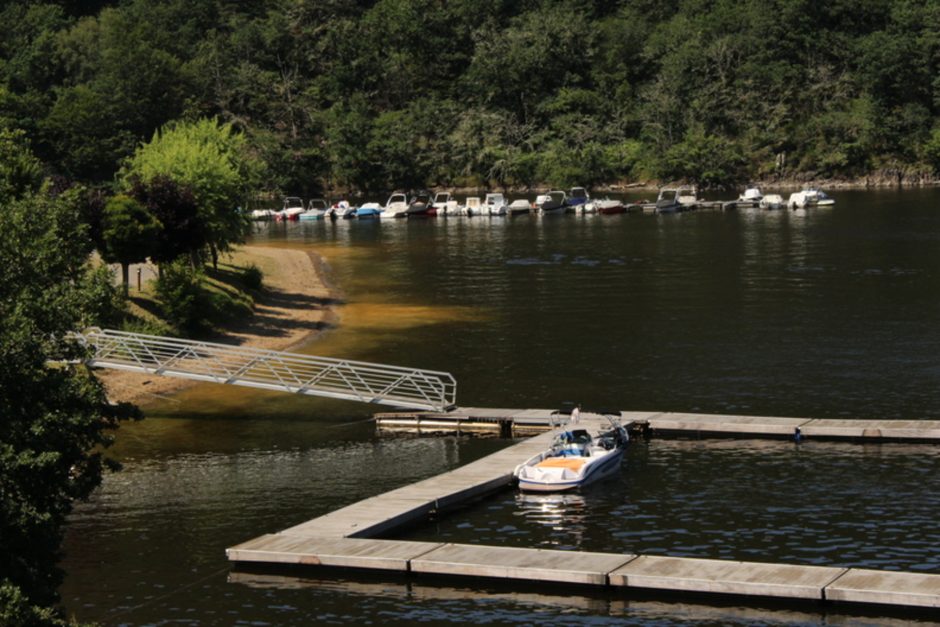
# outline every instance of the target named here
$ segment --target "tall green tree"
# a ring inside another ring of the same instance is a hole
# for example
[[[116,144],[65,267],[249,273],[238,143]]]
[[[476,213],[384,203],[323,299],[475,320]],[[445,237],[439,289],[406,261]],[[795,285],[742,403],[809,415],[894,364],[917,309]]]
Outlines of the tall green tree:
[[[106,402],[104,390],[95,377],[81,365],[63,365],[82,358],[86,350],[68,338],[71,332],[101,321],[90,313],[96,295],[111,288],[108,274],[89,271],[90,242],[78,220],[77,194],[71,193],[54,198],[44,193],[0,205],[0,301],[0,406],[4,407],[0,430],[0,600],[0,616],[13,616],[23,624],[48,624],[55,616],[48,608],[55,605],[62,574],[57,566],[65,521],[75,500],[86,498],[100,482],[104,468],[109,465],[103,454],[121,417],[131,415],[126,405],[116,409]]]
[[[134,199],[124,195],[117,195],[108,200],[104,208],[102,224],[102,236],[104,247],[102,254],[105,261],[121,264],[123,290],[126,297],[128,290],[128,269],[130,264],[145,261],[155,249],[155,244],[162,229],[162,224],[148,209]]]
[[[253,158],[243,135],[235,131],[231,124],[221,124],[217,120],[204,118],[194,122],[176,122],[167,125],[155,134],[151,141],[139,147],[121,172],[124,189],[130,189],[136,180],[148,184],[160,177],[166,177],[190,189],[196,201],[200,219],[206,229],[208,245],[214,264],[219,253],[229,250],[232,245],[243,241],[251,226],[243,209],[249,193],[258,179],[261,163]]]

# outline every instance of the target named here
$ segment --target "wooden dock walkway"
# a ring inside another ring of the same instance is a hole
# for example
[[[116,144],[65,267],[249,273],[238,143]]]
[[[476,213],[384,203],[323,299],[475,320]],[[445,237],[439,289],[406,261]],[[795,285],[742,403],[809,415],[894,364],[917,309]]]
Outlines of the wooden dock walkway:
[[[376,539],[427,519],[431,513],[446,511],[510,485],[514,467],[549,444],[554,433],[547,432],[441,475],[372,497],[280,532],[264,535],[226,550],[228,559],[236,564],[295,565],[393,571],[420,576],[447,576],[580,585],[613,590],[636,590],[858,604],[892,606],[900,608],[940,608],[940,575],[822,566],[811,566],[607,553]],[[739,417],[713,417],[712,421],[685,418],[696,415],[673,414],[665,424],[684,424],[715,429],[728,424],[743,425],[750,431],[782,430],[794,425]],[[466,411],[468,418],[502,419],[508,410]],[[598,415],[584,414],[581,426],[596,428],[607,421]],[[520,420],[542,420],[541,409],[521,411]],[[625,424],[641,413],[651,423],[661,415],[636,412],[625,415]],[[826,425],[856,433],[859,425]],[[906,434],[910,427],[898,427]]]
[[[800,438],[875,441],[882,440],[903,441],[940,442],[940,420],[865,420],[800,418],[638,411],[621,411],[623,423],[641,431],[647,429],[654,434],[691,437],[792,438],[799,432]],[[383,412],[374,415],[378,429],[426,432],[490,432],[519,436],[545,432],[568,418],[548,409],[508,409],[468,407],[446,412]]]

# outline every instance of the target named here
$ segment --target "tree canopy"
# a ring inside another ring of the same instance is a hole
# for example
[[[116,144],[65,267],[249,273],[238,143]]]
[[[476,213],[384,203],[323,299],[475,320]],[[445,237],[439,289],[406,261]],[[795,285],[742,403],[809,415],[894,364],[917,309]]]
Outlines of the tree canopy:
[[[201,225],[205,230],[206,239],[213,252],[228,250],[232,244],[241,242],[247,232],[248,224],[246,215],[242,208],[246,203],[249,190],[257,177],[256,163],[248,154],[244,136],[234,130],[231,124],[219,124],[217,120],[204,118],[192,123],[180,122],[171,123],[155,133],[151,141],[138,147],[121,172],[125,188],[131,189],[139,182],[152,187],[162,179],[167,179],[189,190],[194,197]]]

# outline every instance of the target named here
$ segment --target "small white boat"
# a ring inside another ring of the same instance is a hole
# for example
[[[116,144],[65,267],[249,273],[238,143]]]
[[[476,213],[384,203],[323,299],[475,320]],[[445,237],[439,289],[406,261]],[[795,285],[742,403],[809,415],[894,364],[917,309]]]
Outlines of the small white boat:
[[[297,220],[300,213],[305,211],[303,200],[298,197],[285,197],[281,211],[276,212],[274,216],[277,221],[293,220]]]
[[[787,202],[787,206],[791,208],[801,208],[830,206],[834,205],[835,201],[823,192],[815,188],[808,188],[798,192],[791,194]]]
[[[592,203],[598,213],[609,215],[620,213],[624,213],[626,210],[625,206],[621,200],[605,198],[596,200]]]
[[[818,207],[833,206],[836,201],[821,190],[814,190],[817,195],[817,203],[816,203]]]
[[[480,197],[467,197],[463,209],[463,214],[471,217],[476,216],[484,215],[482,201]]]
[[[575,205],[574,208],[577,213],[586,214],[593,214],[598,213],[597,204],[595,201],[589,201],[579,205]]]
[[[698,194],[697,188],[693,186],[689,187],[679,187],[677,194],[677,199],[680,205],[687,209],[694,208],[700,201]]]
[[[252,210],[249,214],[250,219],[258,221],[265,220],[270,220],[275,218],[277,212],[271,209],[255,209],[257,210]]]
[[[383,207],[378,203],[373,202],[371,203],[365,203],[354,210],[356,219],[372,219],[379,218],[383,211]]]
[[[745,203],[759,203],[763,197],[761,190],[755,185],[749,185],[739,197],[737,201]]]
[[[493,216],[506,216],[508,209],[508,207],[503,194],[499,193],[488,193],[484,199],[483,208],[484,213]]]
[[[432,200],[429,192],[424,191],[414,194],[408,203],[407,216],[409,217],[416,216],[427,217],[432,207]]]
[[[330,207],[330,214],[332,218],[351,219],[356,217],[357,208],[353,206],[347,200],[341,200]]]
[[[659,192],[655,205],[658,213],[672,213],[680,211],[685,207],[679,202],[679,190],[675,188],[662,188]]]
[[[408,197],[402,193],[393,193],[388,199],[381,214],[378,215],[383,218],[403,218],[407,216],[409,209]]]
[[[590,202],[590,196],[586,188],[582,187],[573,187],[569,192],[566,200],[566,204],[577,212],[583,212],[582,207]]]
[[[586,429],[570,429],[557,435],[550,448],[534,456],[514,469],[514,474],[522,491],[554,492],[572,490],[589,484],[597,480],[617,473],[620,469],[623,456],[629,437],[625,429],[608,414],[611,424],[611,429],[592,436]]]
[[[531,211],[531,206],[528,200],[522,199],[518,199],[510,203],[507,209],[509,215],[512,216],[527,214]]]
[[[435,196],[431,207],[428,211],[428,215],[442,216],[455,215],[458,213],[458,202],[453,198],[449,192],[438,192]]]
[[[785,208],[786,204],[782,196],[778,194],[768,194],[762,197],[759,203],[759,207],[763,209],[773,210]]]
[[[314,220],[321,220],[325,218],[330,210],[330,208],[326,200],[321,198],[311,199],[308,204],[307,210],[298,214],[298,219],[303,221]]]
[[[544,195],[539,195],[536,200],[536,205],[542,215],[548,215],[563,214],[569,206],[566,204],[567,196],[564,191],[556,190]]]

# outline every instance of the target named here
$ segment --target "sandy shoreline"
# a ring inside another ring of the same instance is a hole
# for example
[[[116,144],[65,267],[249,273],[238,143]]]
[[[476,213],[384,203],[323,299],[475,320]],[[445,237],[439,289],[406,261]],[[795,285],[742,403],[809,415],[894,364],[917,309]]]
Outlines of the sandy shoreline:
[[[323,330],[335,324],[337,316],[333,305],[336,301],[322,258],[312,252],[288,249],[256,246],[243,246],[222,260],[240,266],[254,262],[264,273],[264,288],[255,298],[254,314],[249,318],[228,326],[219,334],[207,340],[222,343],[269,350],[287,350],[307,343]],[[199,382],[176,378],[104,369],[98,369],[95,373],[104,384],[110,400],[131,402],[144,407],[167,395],[197,384]]]

